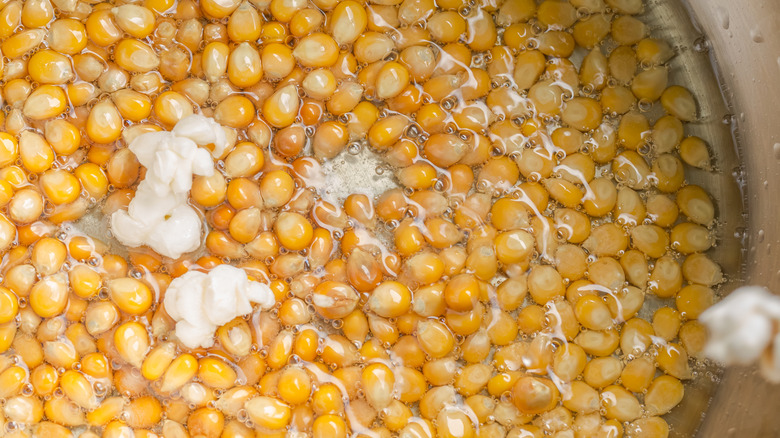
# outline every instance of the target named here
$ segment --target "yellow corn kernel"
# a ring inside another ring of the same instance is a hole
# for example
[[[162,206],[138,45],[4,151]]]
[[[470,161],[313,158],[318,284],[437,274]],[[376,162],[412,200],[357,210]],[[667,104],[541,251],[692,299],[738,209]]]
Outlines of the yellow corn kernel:
[[[223,175],[216,171],[213,176],[209,177],[200,176],[196,176],[194,180],[191,192],[193,200],[197,203],[205,207],[213,207],[222,203],[226,196],[227,184]]]
[[[376,81],[376,95],[381,99],[388,99],[397,96],[409,84],[410,76],[409,72],[402,64],[395,62],[387,62],[379,71]]]
[[[662,95],[666,87],[668,79],[668,73],[667,68],[663,66],[653,67],[638,74],[634,78],[631,85],[631,90],[636,97],[651,102],[658,100]]]
[[[27,335],[17,334],[12,346],[16,352],[26,364],[28,368],[33,368],[41,364],[45,360],[49,362],[56,367],[63,366],[71,366],[74,361],[74,357],[75,353],[72,348],[69,348],[69,344],[58,343],[57,345],[50,346],[51,343],[44,344],[44,347],[63,347],[65,351],[63,355],[51,354],[53,350],[57,350],[60,348],[47,348],[47,355],[39,340]]]
[[[114,186],[122,188],[131,186],[138,178],[140,169],[140,165],[135,154],[127,148],[123,148],[118,150],[109,160],[107,167],[107,175],[108,179]]]
[[[218,123],[235,128],[244,128],[250,124],[255,118],[255,107],[249,99],[243,96],[237,95],[233,95],[221,101],[217,106],[215,110],[214,117]]]
[[[203,72],[206,78],[210,82],[216,82],[220,77],[226,73],[230,51],[229,47],[224,43],[215,41],[208,44],[203,50],[201,59]]]
[[[310,377],[303,369],[292,367],[288,367],[281,371],[277,387],[280,397],[286,402],[292,405],[300,405],[310,399],[312,386]]]
[[[22,106],[32,91],[32,84],[25,79],[12,79],[7,82],[3,88],[3,92],[6,102],[13,107]]]
[[[263,76],[263,71],[260,53],[249,43],[245,42],[240,44],[232,50],[228,59],[227,72],[228,77],[232,83],[238,87],[243,88],[249,87],[258,83]]]
[[[654,377],[656,370],[655,365],[651,359],[644,357],[640,357],[626,364],[621,374],[621,381],[624,387],[634,392],[643,392],[647,389]]]
[[[59,169],[52,169],[43,173],[40,178],[40,183],[44,193],[49,201],[56,205],[71,203],[77,199],[80,195],[81,187],[77,178],[67,171]]]
[[[273,208],[287,204],[291,199],[295,190],[293,178],[286,171],[276,170],[265,174],[260,182],[260,191],[265,206]]]
[[[290,74],[295,67],[295,60],[292,55],[292,50],[286,45],[278,43],[270,43],[263,47],[261,58],[261,62],[265,77],[272,80],[282,79]]]
[[[395,382],[395,378],[393,373],[386,365],[379,363],[374,363],[364,368],[361,377],[361,385],[364,391],[365,396],[370,405],[379,411],[387,407],[393,399],[392,393]]]
[[[347,284],[333,281],[325,281],[316,286],[312,299],[312,303],[318,312],[327,319],[337,319],[342,318],[348,315],[355,309],[359,297],[356,291],[352,287]]]
[[[71,104],[76,107],[85,105],[94,98],[98,96],[98,88],[91,83],[85,82],[71,82],[66,85],[66,92]]]
[[[29,303],[32,309],[41,317],[48,318],[61,314],[67,305],[68,297],[68,287],[66,274],[62,273],[58,273],[44,278],[32,287],[29,298]]]
[[[272,95],[264,101],[262,108],[262,113],[266,121],[276,128],[283,128],[288,126],[293,123],[297,115],[300,104],[300,99],[295,85],[288,85],[279,89]]]
[[[162,419],[162,407],[161,403],[157,398],[150,396],[143,396],[132,400],[126,407],[124,412],[126,421],[129,426],[135,429],[154,427]]]
[[[66,56],[52,50],[42,50],[35,53],[28,61],[28,71],[30,76],[33,80],[43,84],[63,84],[71,80],[74,76],[70,61]]]
[[[50,237],[46,237],[38,241],[34,246],[31,257],[33,265],[38,273],[45,276],[51,275],[60,270],[67,256],[65,244],[58,240]]]
[[[117,396],[104,399],[97,408],[86,414],[86,420],[89,425],[96,426],[102,426],[107,424],[111,421],[118,418],[125,408],[126,404],[124,397],[118,396]]]
[[[454,347],[454,336],[446,326],[437,320],[431,319],[419,321],[417,328],[417,336],[421,347],[430,357],[439,358],[446,356]]]
[[[286,404],[273,398],[264,396],[258,396],[246,402],[245,406],[250,418],[256,426],[271,430],[278,430],[284,428],[289,424],[291,417],[291,408]]]
[[[80,372],[72,370],[67,370],[60,378],[60,386],[67,397],[82,408],[89,410],[95,409],[99,404],[92,385]]]
[[[122,118],[116,107],[110,100],[106,99],[95,105],[91,110],[88,117],[86,125],[86,131],[89,138],[96,143],[112,143],[120,137],[122,129]]]
[[[35,436],[45,436],[53,438],[68,438],[72,437],[72,432],[67,428],[58,424],[53,423],[48,421],[44,421],[39,423],[35,426]],[[29,435],[21,435],[17,438],[22,438]]]
[[[115,332],[113,338],[115,347],[121,358],[136,368],[141,368],[142,363],[149,349],[149,338],[145,326],[137,322],[126,322],[118,327]]]
[[[151,291],[148,286],[136,279],[127,277],[128,278],[118,278],[110,281],[109,285],[109,296],[119,309],[126,313],[133,315],[138,315],[144,313],[151,307],[153,296]]]
[[[146,7],[130,4],[125,4],[111,9],[111,13],[119,28],[136,38],[142,39],[148,36],[154,30],[155,20],[154,13]]]
[[[63,119],[54,119],[45,124],[44,134],[46,140],[57,154],[62,155],[69,155],[75,152],[79,147],[81,143],[81,135],[77,127],[71,123]]]
[[[77,168],[73,173],[78,180],[78,181],[91,197],[95,199],[102,199],[108,192],[108,179],[101,167],[92,163],[84,163]]]
[[[300,63],[306,67],[318,68],[321,67],[329,67],[335,64],[338,58],[339,49],[337,44],[331,36],[323,33],[314,33],[304,37],[300,40],[293,51],[293,55]]]
[[[420,401],[419,406],[421,415],[427,419],[435,419],[441,410],[449,405],[455,403],[457,399],[457,394],[454,388],[449,385],[443,385],[433,388],[427,392]]]
[[[241,2],[238,0],[227,0],[223,1],[217,0],[206,0],[199,3],[203,12],[214,18],[219,19],[226,18],[237,9]]]
[[[25,27],[30,28],[45,27],[54,17],[54,8],[49,0],[29,0],[24,3],[22,11],[22,23]]]
[[[4,324],[13,320],[17,315],[19,307],[17,297],[13,292],[6,288],[0,286],[0,324]]]
[[[70,256],[80,261],[84,261],[92,257],[102,256],[107,250],[107,246],[99,240],[84,236],[73,236],[68,244],[68,248]]]
[[[21,13],[23,5],[22,1],[11,1],[5,5],[0,12],[0,38],[7,38],[13,34],[21,23]]]
[[[187,425],[188,429],[193,436],[221,436],[224,425],[224,417],[222,413],[214,408],[204,407],[193,412],[189,417],[187,421]]]
[[[78,20],[70,18],[62,18],[53,22],[49,27],[48,42],[51,49],[56,52],[65,55],[73,55],[78,53],[86,47],[87,43],[87,34],[85,26]]]
[[[174,360],[166,370],[163,376],[160,391],[166,393],[174,391],[181,387],[196,375],[198,370],[198,362],[196,358],[189,354],[182,354]]]
[[[108,46],[113,44],[121,39],[123,32],[115,23],[111,15],[110,9],[104,8],[105,9],[96,10],[91,13],[85,23],[87,35],[91,41],[100,46]]]
[[[688,165],[698,168],[706,169],[710,166],[711,158],[707,144],[700,137],[690,136],[692,137],[687,137],[680,143],[679,148],[680,158]]]
[[[345,422],[341,417],[331,414],[328,414],[317,417],[312,424],[312,438],[323,438],[327,437],[342,438],[347,437],[347,426]],[[387,418],[385,418],[384,422],[388,422]]]
[[[193,114],[192,104],[188,99],[179,93],[172,91],[168,91],[159,95],[155,100],[153,106],[154,115],[162,122],[167,125],[172,126],[183,118]]]
[[[9,247],[16,237],[16,227],[7,219],[5,215],[0,214],[0,247],[4,250],[9,248]]]
[[[243,2],[230,16],[227,25],[227,32],[230,39],[235,42],[256,41],[260,38],[261,33],[262,21],[258,12],[252,4],[248,2]]]
[[[176,4],[175,0],[145,0],[143,5],[158,14],[163,14],[171,9]]]
[[[237,144],[235,148],[231,151],[225,159],[225,172],[227,176],[232,178],[241,177],[250,177],[256,174],[263,166],[265,159],[262,151],[258,146],[251,142],[242,142]]]
[[[213,388],[222,389],[226,389],[231,387],[235,384],[237,377],[236,372],[225,362],[219,359],[212,357],[206,357],[199,360],[198,377],[202,383]]]
[[[365,30],[367,23],[367,15],[363,5],[351,0],[339,2],[331,13],[328,25],[328,30],[338,45],[341,45],[353,43]]]
[[[15,137],[7,133],[3,132],[0,135],[0,166],[5,167],[15,162],[19,154],[19,147]]]
[[[549,379],[526,376],[518,379],[512,388],[512,401],[521,413],[530,414],[536,414],[548,411],[556,405],[559,399],[559,392]]]
[[[263,217],[261,210],[255,207],[251,207],[240,211],[230,220],[228,227],[231,237],[241,243],[248,243],[254,240],[259,231]]]
[[[297,213],[289,212],[284,212],[279,215],[274,225],[276,234],[279,241],[282,245],[294,251],[300,250],[309,246],[313,237],[313,228],[307,219],[303,216]]]
[[[94,336],[101,334],[111,329],[119,320],[119,314],[117,308],[109,302],[92,303],[87,308],[85,316],[85,324],[88,332]]]
[[[638,418],[641,414],[641,406],[635,396],[622,387],[615,384],[604,389],[601,393],[602,403],[605,409],[605,417],[623,422],[628,421],[632,421]]]
[[[360,291],[369,291],[374,289],[381,281],[383,276],[379,262],[368,252],[358,247],[351,251],[348,257],[346,269],[346,274],[350,284]],[[393,305],[384,299],[380,299],[376,304],[384,310]]]
[[[30,382],[33,386],[35,393],[39,396],[46,396],[52,394],[55,389],[57,388],[59,380],[59,375],[53,366],[46,364],[41,364],[32,371],[30,375]]]
[[[69,204],[65,204],[54,207],[51,213],[49,213],[48,218],[51,223],[57,225],[67,221],[74,221],[81,218],[86,213],[89,206],[89,201],[83,198],[78,198],[77,200]]]
[[[124,422],[120,420],[112,420],[104,427],[102,436],[108,438],[117,438],[127,436],[135,436],[133,429]]]
[[[14,59],[22,56],[40,45],[47,34],[46,30],[42,29],[31,29],[22,31],[4,40],[0,46],[2,53],[9,58]]]
[[[19,393],[24,385],[27,378],[27,373],[25,369],[18,366],[11,366],[0,373],[0,398],[4,399]]]
[[[19,297],[27,297],[33,285],[37,280],[37,271],[32,265],[26,264],[15,266],[7,271],[3,281],[3,285],[8,288]]]
[[[33,91],[24,103],[23,114],[27,117],[33,120],[42,120],[58,116],[67,108],[68,103],[65,93],[62,88],[52,85],[42,85]]]
[[[310,72],[304,79],[301,86],[308,96],[314,99],[323,100],[328,100],[335,92],[338,85],[336,78],[331,71],[324,69],[317,69]]]
[[[688,222],[677,225],[673,228],[670,234],[671,247],[684,254],[689,254],[697,252],[703,252],[709,249],[713,244],[714,239],[708,229],[700,225]]]
[[[160,59],[151,47],[141,41],[134,39],[124,39],[115,46],[114,53],[114,60],[120,67],[130,72],[148,72],[157,68],[160,64]]]
[[[15,337],[17,333],[17,326],[15,321],[4,323],[5,324],[0,324],[0,353],[6,352],[12,345]]]
[[[41,135],[30,131],[25,131],[20,135],[19,144],[19,153],[23,166],[30,171],[34,173],[41,173],[51,168],[54,158],[54,154],[50,146]],[[13,185],[17,182],[6,179]]]
[[[145,95],[129,89],[123,89],[117,91],[112,94],[112,99],[123,118],[136,122],[146,119],[150,115],[152,107],[152,101]]]
[[[166,342],[152,349],[143,362],[141,370],[142,375],[149,381],[154,381],[163,376],[166,370],[176,357],[176,347],[174,343],[170,342]]]

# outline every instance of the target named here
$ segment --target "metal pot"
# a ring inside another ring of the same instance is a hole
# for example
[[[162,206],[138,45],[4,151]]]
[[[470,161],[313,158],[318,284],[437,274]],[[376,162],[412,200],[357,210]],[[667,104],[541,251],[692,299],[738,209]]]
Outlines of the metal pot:
[[[685,4],[660,0],[649,7],[659,28],[678,44],[679,59],[672,64],[672,73],[679,75],[678,83],[690,86],[699,99],[701,122],[689,127],[693,134],[709,140],[715,152],[716,172],[708,175],[692,174],[688,179],[707,184],[718,205],[723,229],[719,234],[720,248],[718,258],[727,273],[741,282],[765,286],[776,293],[780,291],[780,266],[775,255],[780,248],[780,226],[777,220],[780,203],[780,127],[776,113],[780,99],[780,2],[776,0],[687,0]],[[733,368],[724,371],[717,385],[693,385],[687,397],[689,401],[672,413],[673,436],[767,438],[780,436],[780,385],[771,385],[761,379],[755,368]],[[703,419],[695,412],[705,412]]]

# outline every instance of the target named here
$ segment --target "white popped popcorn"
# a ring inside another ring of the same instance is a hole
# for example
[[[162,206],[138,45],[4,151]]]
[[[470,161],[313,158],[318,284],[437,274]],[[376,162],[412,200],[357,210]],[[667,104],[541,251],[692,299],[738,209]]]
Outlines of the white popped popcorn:
[[[187,203],[194,175],[211,176],[214,172],[214,162],[210,155],[219,156],[227,146],[227,139],[223,128],[211,119],[198,115],[192,115],[179,121],[171,132],[152,132],[141,135],[133,140],[129,148],[137,157],[140,163],[147,168],[146,176],[139,184],[127,211],[121,210],[114,213],[111,218],[111,229],[115,237],[126,246],[135,247],[146,245],[166,257],[177,258],[200,247],[202,237],[202,221],[196,210]],[[201,147],[213,144],[213,153]]]
[[[780,325],[780,298],[761,287],[750,286],[737,289],[721,301],[707,310],[699,317],[699,321],[706,325],[710,333],[710,337],[704,351],[705,355],[725,365],[747,365],[759,361],[761,371],[765,378],[774,382],[780,382],[780,334],[777,329]]]
[[[263,310],[272,308],[276,302],[273,293],[266,284],[250,280],[242,269],[227,265],[220,265],[207,273],[192,271],[174,279],[168,287],[164,301],[165,310],[176,322],[175,333],[180,342],[188,348],[209,347],[213,345],[215,332],[219,326],[226,324],[238,316],[245,315],[252,312],[252,303],[257,303]]]

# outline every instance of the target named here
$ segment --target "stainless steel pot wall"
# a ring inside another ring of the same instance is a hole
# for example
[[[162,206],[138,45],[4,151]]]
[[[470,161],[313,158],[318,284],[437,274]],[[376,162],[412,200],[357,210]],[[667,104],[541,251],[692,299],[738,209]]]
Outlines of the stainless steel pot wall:
[[[745,268],[742,277],[746,283],[763,285],[776,292],[780,292],[780,223],[778,219],[780,200],[780,124],[778,117],[780,100],[780,0],[687,0],[691,14],[706,39],[710,54],[716,63],[737,141],[742,168],[742,177],[746,183],[747,232],[743,240],[747,249]],[[780,385],[769,385],[759,377],[755,369],[728,369],[723,375],[697,435],[702,438],[723,437],[761,438],[780,437]],[[730,173],[738,164],[721,159],[719,163],[722,173]],[[738,210],[740,205],[724,205],[720,197],[721,215],[729,216],[727,210]]]

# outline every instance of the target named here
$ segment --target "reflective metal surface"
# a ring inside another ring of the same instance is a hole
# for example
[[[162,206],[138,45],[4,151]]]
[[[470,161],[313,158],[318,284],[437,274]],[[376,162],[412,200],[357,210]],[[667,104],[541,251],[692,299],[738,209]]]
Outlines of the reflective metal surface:
[[[777,114],[780,97],[780,0],[687,0],[693,18],[706,38],[706,45],[716,64],[725,99],[739,147],[739,161],[720,161],[722,173],[729,173],[741,162],[742,172],[739,176],[745,183],[747,222],[744,244],[747,251],[743,279],[747,283],[765,286],[776,293],[780,292],[780,226],[778,219],[780,207],[780,125]],[[771,385],[762,380],[755,369],[728,369],[723,375],[714,397],[696,436],[703,438],[720,437],[763,438],[780,437],[780,385]],[[739,209],[740,205],[725,198],[719,198],[720,212]]]

